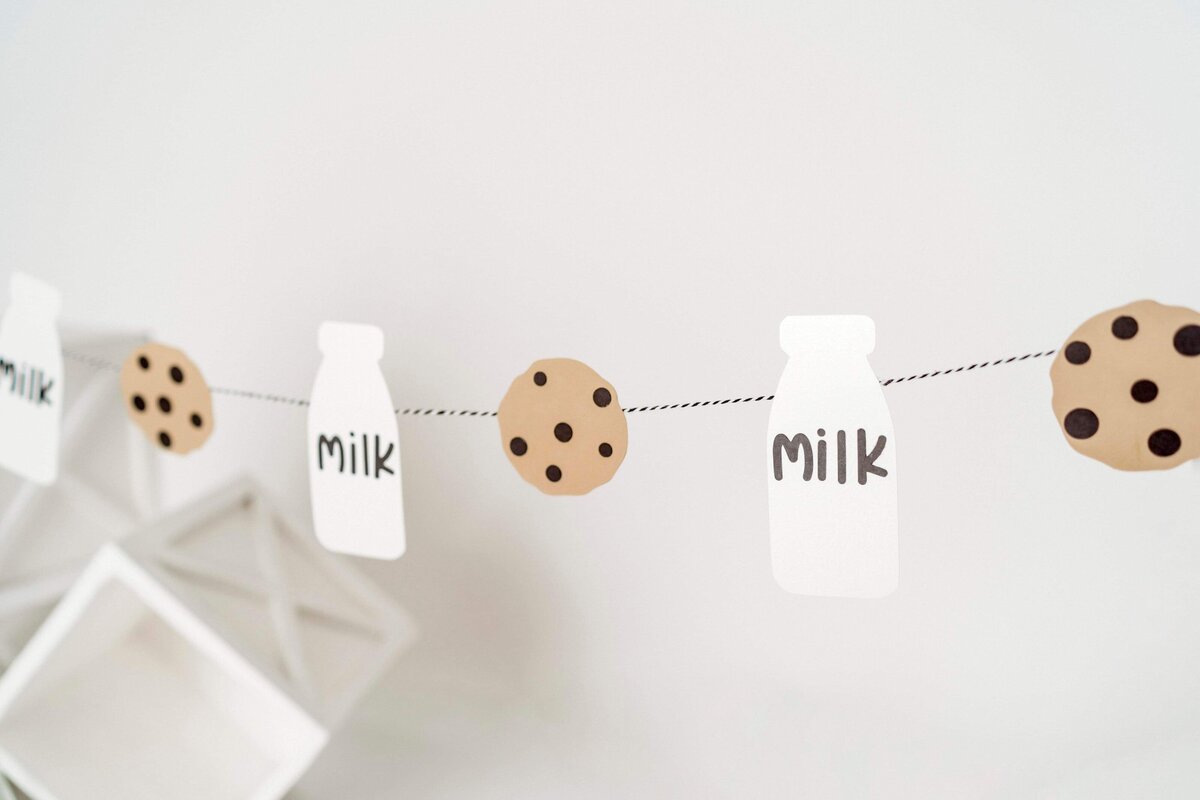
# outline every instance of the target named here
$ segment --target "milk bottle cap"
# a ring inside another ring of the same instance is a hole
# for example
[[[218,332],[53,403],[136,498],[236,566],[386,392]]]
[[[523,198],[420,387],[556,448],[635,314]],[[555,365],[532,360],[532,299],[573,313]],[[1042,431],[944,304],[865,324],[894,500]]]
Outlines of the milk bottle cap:
[[[855,354],[866,355],[873,351],[875,344],[875,325],[870,317],[862,315],[827,315],[823,316],[791,316],[784,319],[780,326],[780,345],[789,356],[820,353]]]
[[[318,345],[322,354],[328,356],[367,358],[378,361],[382,356],[384,347],[383,332],[375,326],[349,323],[325,322],[320,325],[318,332]]]

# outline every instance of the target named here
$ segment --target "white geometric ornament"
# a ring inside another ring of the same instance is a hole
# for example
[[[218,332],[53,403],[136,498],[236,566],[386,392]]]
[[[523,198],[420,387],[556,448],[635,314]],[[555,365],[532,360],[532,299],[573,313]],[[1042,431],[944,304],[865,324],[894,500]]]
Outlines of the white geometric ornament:
[[[899,575],[896,453],[894,429],[883,391],[866,357],[875,347],[874,321],[864,316],[787,317],[780,326],[780,342],[789,358],[772,403],[768,434],[768,490],[772,570],[778,584],[788,592],[807,595],[870,598],[886,596],[896,589]]]
[[[105,546],[0,681],[0,769],[34,800],[89,800],[100,797],[171,798],[175,800],[277,800],[297,781],[356,702],[416,634],[406,613],[361,575],[284,522],[253,483],[244,479],[114,545]]]

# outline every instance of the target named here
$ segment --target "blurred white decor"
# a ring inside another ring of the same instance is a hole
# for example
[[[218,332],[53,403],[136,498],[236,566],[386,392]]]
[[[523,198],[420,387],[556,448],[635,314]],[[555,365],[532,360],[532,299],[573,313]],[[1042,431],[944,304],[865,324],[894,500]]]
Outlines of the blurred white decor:
[[[65,363],[65,391],[61,472],[55,484],[42,487],[6,471],[0,471],[0,669],[6,668],[99,547],[122,536],[151,517],[157,505],[152,458],[147,446],[128,424],[120,403],[116,372],[102,370],[68,359]],[[134,335],[66,334],[63,343],[69,349],[84,350],[98,358],[117,361],[145,339]]]
[[[357,699],[416,633],[405,612],[356,572],[285,521],[250,480],[240,480],[149,526],[119,544],[104,546],[0,681],[0,768],[33,800],[68,800],[100,797],[270,800],[281,797],[307,768]]]

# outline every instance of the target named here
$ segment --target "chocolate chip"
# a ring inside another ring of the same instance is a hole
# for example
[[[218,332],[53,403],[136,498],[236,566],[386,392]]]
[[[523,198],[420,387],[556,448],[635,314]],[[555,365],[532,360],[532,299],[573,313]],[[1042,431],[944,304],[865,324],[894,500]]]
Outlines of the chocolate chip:
[[[1174,348],[1182,355],[1191,357],[1200,355],[1200,325],[1188,325],[1179,329],[1176,333],[1173,340]]]
[[[173,408],[170,399],[165,396],[160,396],[158,399],[157,404],[162,413],[169,414]]]
[[[546,468],[545,473],[548,480],[552,482],[558,482],[562,477],[562,471],[557,465],[551,465]]]
[[[1090,359],[1091,353],[1091,348],[1087,343],[1080,341],[1074,341],[1067,345],[1064,355],[1068,362],[1075,365],[1080,365],[1085,363]]]
[[[201,417],[198,413],[193,413],[190,418],[190,422],[194,427],[199,428],[202,426],[203,422]]]
[[[165,431],[160,431],[158,435],[159,440],[162,446],[169,449],[171,447],[172,441],[170,435]]]
[[[1088,439],[1098,431],[1099,421],[1095,413],[1085,408],[1077,408],[1068,413],[1064,420],[1064,428],[1069,436],[1076,439]]]
[[[593,394],[593,400],[596,406],[603,408],[608,406],[612,400],[612,396],[608,389],[601,387],[595,390]]]
[[[149,369],[150,365],[150,361],[145,355],[141,355],[138,359],[138,363],[141,369],[145,370]]]
[[[1113,335],[1119,339],[1126,340],[1133,338],[1138,332],[1139,328],[1137,320],[1130,316],[1121,316],[1114,320],[1111,327]]]
[[[543,372],[539,371],[534,373],[533,379],[534,383],[539,386],[545,385],[547,381],[547,375]]]
[[[180,367],[176,366],[172,366],[169,371],[170,376],[173,381],[178,384],[183,382],[184,378],[184,374]]]
[[[1152,401],[1158,396],[1158,386],[1152,381],[1143,379],[1134,383],[1131,388],[1131,395],[1136,402],[1143,403],[1147,403]]]
[[[573,435],[572,427],[567,422],[559,422],[554,429],[554,434],[557,440],[565,443],[570,441]]]
[[[144,398],[139,395],[134,395],[132,398],[132,404],[137,411],[142,412],[146,410],[146,404]]]
[[[517,456],[522,456],[527,452],[528,448],[526,441],[520,437],[514,437],[510,442],[509,446],[512,453]]]
[[[1168,429],[1160,429],[1151,434],[1148,440],[1148,446],[1151,452],[1156,455],[1162,457],[1168,457],[1173,455],[1181,448],[1181,438],[1175,431]]]
[[[610,443],[605,442],[600,444],[598,449],[599,453],[602,457],[607,458],[611,456],[613,452],[613,449]]]

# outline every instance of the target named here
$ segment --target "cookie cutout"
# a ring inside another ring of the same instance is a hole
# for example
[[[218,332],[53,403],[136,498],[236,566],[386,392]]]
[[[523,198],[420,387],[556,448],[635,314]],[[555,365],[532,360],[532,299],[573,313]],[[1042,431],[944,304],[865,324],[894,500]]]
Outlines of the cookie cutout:
[[[514,381],[500,404],[498,416],[504,452],[522,478],[548,495],[582,495],[609,481],[620,466],[627,451],[627,425],[614,388],[586,364],[572,359],[539,360]]]
[[[1184,307],[1163,305],[1153,301],[1140,301],[1096,315],[1078,328],[1061,348],[1050,370],[1053,387],[1052,406],[1069,444],[1078,452],[1121,470],[1136,471],[1168,469],[1200,456],[1200,313]]]
[[[211,392],[198,367],[181,351],[164,345],[152,343],[137,348],[126,360],[121,369],[120,384],[127,413],[152,443],[172,453],[185,454],[203,445],[212,433],[214,423]]]

